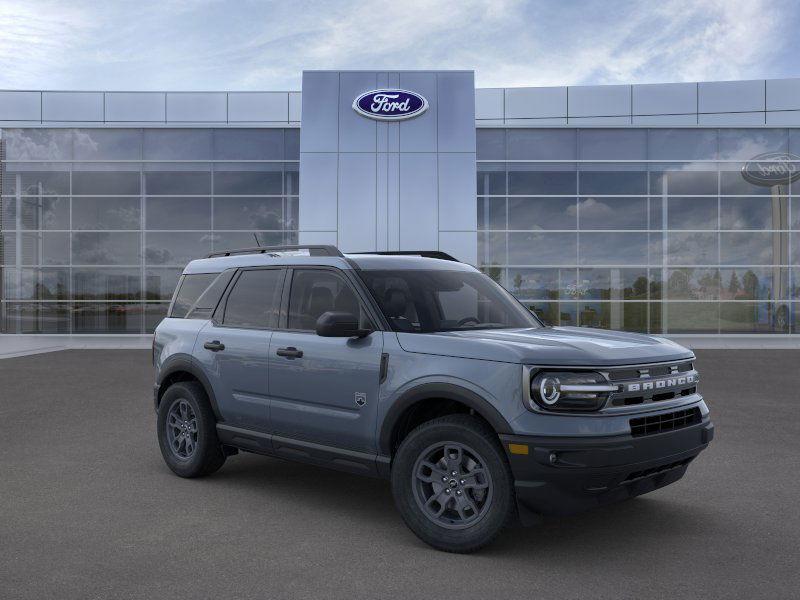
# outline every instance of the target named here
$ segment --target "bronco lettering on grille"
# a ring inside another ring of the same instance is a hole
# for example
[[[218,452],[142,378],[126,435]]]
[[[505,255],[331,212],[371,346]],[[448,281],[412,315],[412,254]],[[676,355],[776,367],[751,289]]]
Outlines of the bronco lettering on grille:
[[[626,385],[626,392],[649,391],[659,389],[671,388],[672,387],[688,385],[696,382],[696,378],[694,374],[689,374],[684,376],[665,378],[651,381],[632,383]]]

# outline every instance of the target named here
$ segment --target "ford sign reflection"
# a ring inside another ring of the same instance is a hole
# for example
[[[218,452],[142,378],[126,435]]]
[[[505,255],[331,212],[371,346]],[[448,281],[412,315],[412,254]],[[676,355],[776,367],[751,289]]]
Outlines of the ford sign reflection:
[[[800,178],[800,156],[783,152],[772,152],[759,155],[748,161],[742,168],[742,176],[750,183],[761,186],[769,186],[787,184],[796,181]]]
[[[387,121],[393,121],[406,119],[420,115],[428,109],[428,102],[423,96],[406,90],[394,89],[381,89],[367,92],[357,97],[353,103],[353,109],[360,114],[368,118]]]

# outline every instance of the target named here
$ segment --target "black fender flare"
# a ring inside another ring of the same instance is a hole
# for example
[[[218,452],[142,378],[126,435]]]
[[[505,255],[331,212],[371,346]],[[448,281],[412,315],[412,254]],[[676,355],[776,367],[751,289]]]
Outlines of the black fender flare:
[[[511,426],[494,405],[483,397],[470,389],[452,383],[425,383],[412,388],[403,393],[392,405],[385,417],[381,426],[378,442],[380,453],[386,456],[392,456],[392,438],[394,430],[403,413],[410,407],[419,402],[430,399],[443,399],[457,401],[469,407],[486,420],[498,434],[509,434],[513,433]]]
[[[161,389],[163,382],[171,375],[178,372],[184,372],[188,373],[198,380],[203,387],[209,400],[213,412],[218,422],[223,422],[212,386],[202,369],[197,366],[188,355],[173,355],[166,360],[160,368],[157,376],[156,383],[159,389],[157,398],[159,402],[165,390]]]

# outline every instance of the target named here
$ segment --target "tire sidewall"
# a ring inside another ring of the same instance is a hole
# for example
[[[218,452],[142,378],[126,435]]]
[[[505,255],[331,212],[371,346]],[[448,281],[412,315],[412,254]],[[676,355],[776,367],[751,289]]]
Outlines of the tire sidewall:
[[[514,502],[513,481],[507,461],[498,442],[492,439],[497,436],[475,418],[464,416],[464,418],[442,418],[423,424],[407,436],[396,453],[391,472],[393,496],[398,509],[406,523],[419,538],[436,548],[453,552],[470,552],[488,543],[497,536],[508,523],[514,513]],[[420,454],[432,445],[445,441],[459,442],[475,450],[485,461],[492,479],[493,491],[492,503],[487,513],[474,525],[461,529],[450,529],[437,525],[425,516],[414,498],[413,481],[413,469]]]

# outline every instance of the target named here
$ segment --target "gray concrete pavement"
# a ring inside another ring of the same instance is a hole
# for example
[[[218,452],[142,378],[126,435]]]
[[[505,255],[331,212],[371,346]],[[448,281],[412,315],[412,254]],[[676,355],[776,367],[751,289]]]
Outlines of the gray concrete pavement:
[[[182,480],[172,475],[162,463],[155,439],[149,352],[138,350],[60,352],[0,360],[0,598],[327,598],[793,598],[800,587],[800,480],[800,351],[698,351],[702,385],[717,426],[717,438],[679,483],[629,502],[573,517],[547,519],[540,527],[508,531],[492,546],[473,556],[448,555],[431,550],[414,537],[395,512],[387,483],[252,455],[233,456],[218,474],[203,480]]]

